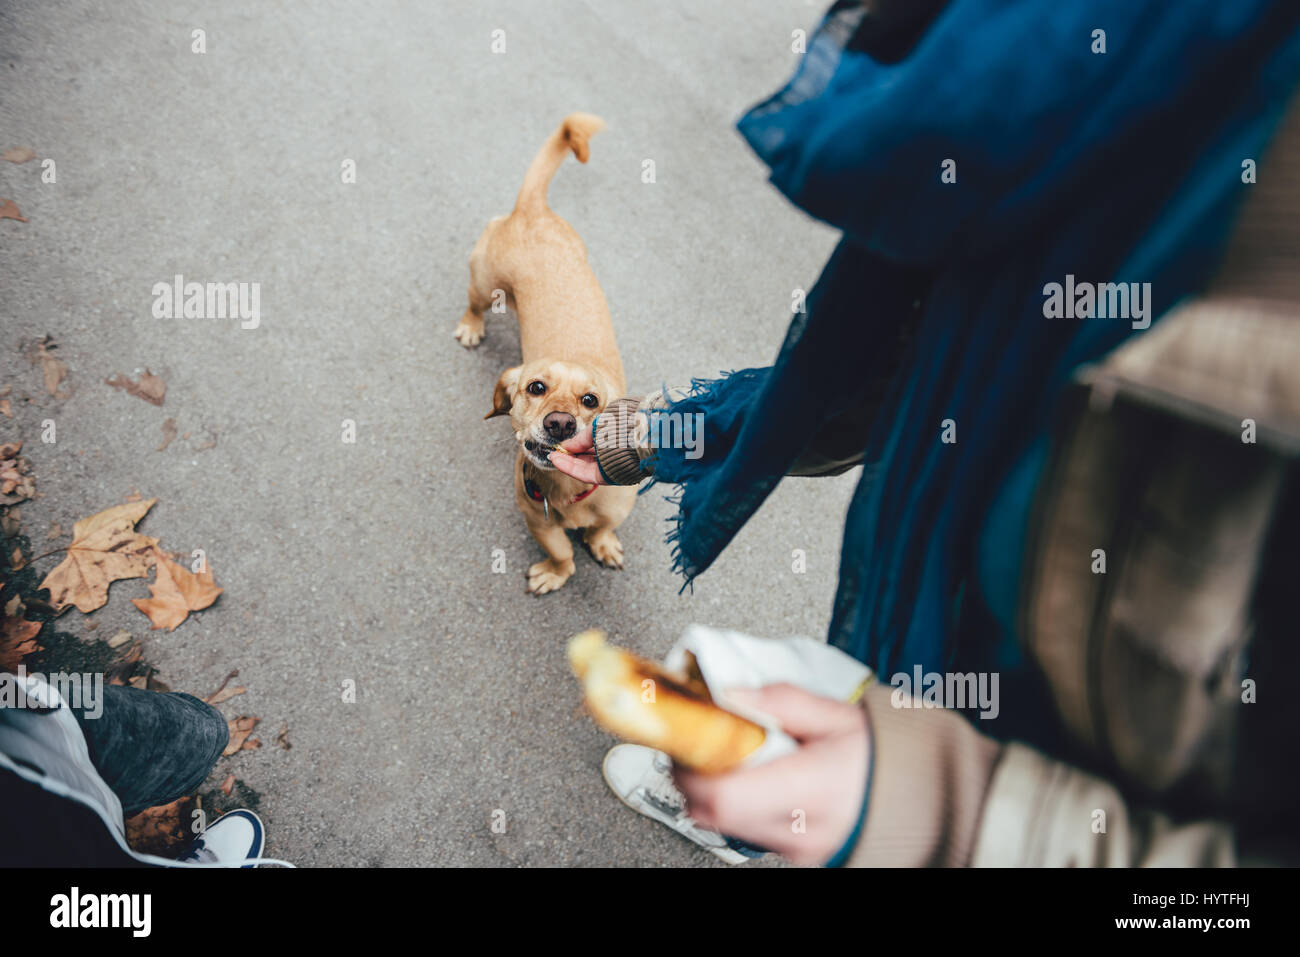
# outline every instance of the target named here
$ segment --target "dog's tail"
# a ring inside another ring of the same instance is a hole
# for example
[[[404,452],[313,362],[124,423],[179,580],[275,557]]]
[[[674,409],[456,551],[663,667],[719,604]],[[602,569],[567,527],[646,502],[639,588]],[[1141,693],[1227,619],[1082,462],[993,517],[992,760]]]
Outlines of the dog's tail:
[[[546,191],[550,182],[570,149],[581,163],[587,163],[589,155],[589,138],[604,128],[604,122],[595,115],[578,112],[568,115],[560,126],[547,140],[536,155],[529,167],[515,205],[515,212],[540,211],[546,209]]]

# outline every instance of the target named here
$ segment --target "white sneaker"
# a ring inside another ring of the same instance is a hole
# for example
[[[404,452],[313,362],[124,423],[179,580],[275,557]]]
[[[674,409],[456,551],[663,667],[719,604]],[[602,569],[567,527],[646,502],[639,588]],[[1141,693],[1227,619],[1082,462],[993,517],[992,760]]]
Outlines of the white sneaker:
[[[205,829],[179,861],[186,863],[228,864],[233,866],[242,861],[260,857],[263,845],[264,829],[260,818],[251,810],[239,809],[223,815]]]
[[[623,803],[642,814],[661,823],[730,864],[743,864],[748,858],[729,847],[725,837],[696,823],[685,813],[685,798],[674,785],[671,776],[672,763],[667,755],[657,750],[635,744],[619,744],[609,750],[601,767],[606,782]]]

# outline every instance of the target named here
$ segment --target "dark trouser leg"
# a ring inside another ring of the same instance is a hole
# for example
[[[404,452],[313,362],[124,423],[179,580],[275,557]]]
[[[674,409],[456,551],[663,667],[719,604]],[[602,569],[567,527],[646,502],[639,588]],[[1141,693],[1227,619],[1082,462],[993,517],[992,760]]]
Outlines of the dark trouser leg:
[[[119,686],[105,686],[103,692],[102,712],[98,718],[86,717],[84,710],[72,709],[88,743],[90,757],[100,775],[119,798],[127,818],[148,807],[166,804],[195,791],[207,776],[229,740],[227,722],[215,708],[187,694],[154,692]]]

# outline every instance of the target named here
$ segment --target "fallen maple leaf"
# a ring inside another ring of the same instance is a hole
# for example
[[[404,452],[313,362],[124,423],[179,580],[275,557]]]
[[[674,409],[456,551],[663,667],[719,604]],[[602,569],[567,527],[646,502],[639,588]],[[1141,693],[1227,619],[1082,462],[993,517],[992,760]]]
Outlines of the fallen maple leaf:
[[[123,389],[130,394],[136,396],[157,406],[163,406],[165,397],[166,383],[162,378],[153,374],[147,368],[137,382],[130,379],[124,375],[118,373],[113,379],[106,379],[105,383],[111,387]]]
[[[26,621],[22,616],[26,608],[16,594],[3,608],[3,614],[0,620],[0,671],[15,672],[24,659],[42,649],[35,640],[42,627],[41,622]]]
[[[15,164],[20,164],[25,163],[35,158],[37,154],[33,150],[28,147],[11,147],[2,154],[0,154],[0,158]]]
[[[155,560],[157,540],[136,532],[134,528],[157,500],[117,505],[77,522],[74,527],[72,544],[68,546],[66,558],[44,578],[40,587],[50,589],[52,605],[60,612],[70,603],[86,614],[107,602],[109,585],[116,580],[145,577]]]
[[[27,223],[28,221],[21,213],[12,200],[6,199],[0,199],[0,219],[8,218],[17,220],[21,222]]]
[[[215,586],[210,566],[197,576],[177,563],[168,560],[155,548],[156,579],[150,587],[152,597],[148,599],[132,599],[133,603],[150,618],[153,630],[163,628],[172,631],[187,618],[190,612],[209,607],[224,590]]]
[[[256,717],[248,716],[241,716],[228,721],[230,738],[226,747],[223,751],[222,756],[230,756],[242,750],[251,750],[261,748],[261,743],[259,739],[248,740],[249,736],[261,719]]]
[[[197,805],[195,796],[186,796],[170,804],[147,809],[125,821],[127,843],[137,852],[172,858],[180,857],[180,852],[188,848],[194,837],[189,827],[193,818],[192,812]]]

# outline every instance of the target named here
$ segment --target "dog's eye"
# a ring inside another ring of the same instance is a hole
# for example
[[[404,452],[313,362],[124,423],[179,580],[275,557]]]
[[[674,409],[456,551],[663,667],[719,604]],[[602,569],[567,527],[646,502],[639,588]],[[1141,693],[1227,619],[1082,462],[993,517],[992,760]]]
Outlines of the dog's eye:
[[[528,384],[527,389],[528,393],[534,396],[539,396],[545,394],[546,390],[545,384],[539,380],[534,380]]]
[[[593,409],[597,407],[599,403],[598,397],[595,394],[589,393],[582,397],[582,403],[586,408]]]

